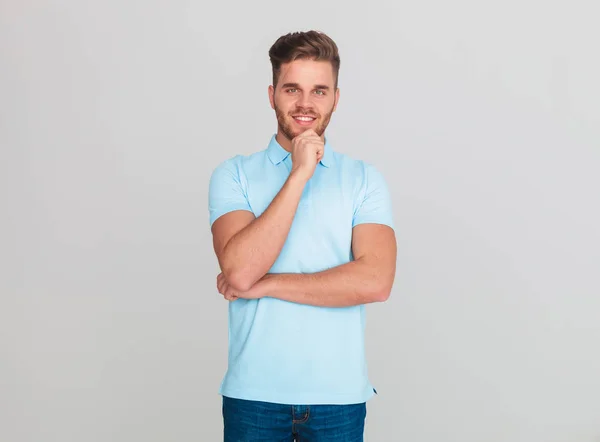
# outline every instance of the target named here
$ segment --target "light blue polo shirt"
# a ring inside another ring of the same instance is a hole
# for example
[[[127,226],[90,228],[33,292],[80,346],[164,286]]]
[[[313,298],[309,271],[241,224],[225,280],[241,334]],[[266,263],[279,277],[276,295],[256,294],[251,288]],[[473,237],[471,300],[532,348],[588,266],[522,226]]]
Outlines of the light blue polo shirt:
[[[365,306],[326,308],[294,303],[267,297],[256,300],[239,299],[229,303],[229,331],[228,368],[219,389],[221,395],[236,398],[286,404],[346,404],[364,402],[372,397],[374,390],[368,376],[364,342],[365,322]],[[385,180],[374,166],[333,150],[326,138],[323,157],[305,188],[288,236],[281,252],[269,273],[314,273],[347,263],[353,259],[351,244],[353,227],[362,223],[377,223],[393,226],[391,199]],[[248,155],[238,155],[220,163],[212,173],[209,186],[209,203],[210,225],[223,214],[236,210],[250,210],[257,218],[267,208],[288,177],[292,166],[291,154],[281,147],[273,134],[267,149]]]

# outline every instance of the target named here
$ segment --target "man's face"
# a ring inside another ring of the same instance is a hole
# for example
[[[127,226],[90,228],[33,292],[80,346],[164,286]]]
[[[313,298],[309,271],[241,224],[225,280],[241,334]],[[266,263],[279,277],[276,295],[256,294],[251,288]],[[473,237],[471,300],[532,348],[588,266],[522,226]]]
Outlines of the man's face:
[[[276,112],[279,130],[287,139],[291,140],[308,129],[313,129],[319,136],[323,135],[332,115],[336,108],[339,97],[339,90],[335,90],[335,79],[331,63],[327,61],[301,60],[297,60],[282,65],[276,89],[269,87],[269,94],[271,106]]]

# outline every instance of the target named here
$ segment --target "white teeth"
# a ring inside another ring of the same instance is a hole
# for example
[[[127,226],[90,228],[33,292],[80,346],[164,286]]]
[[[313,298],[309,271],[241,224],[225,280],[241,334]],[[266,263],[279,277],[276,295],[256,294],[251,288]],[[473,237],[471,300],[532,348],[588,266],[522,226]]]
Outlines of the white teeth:
[[[315,118],[307,117],[294,117],[297,119],[301,121],[311,121]]]

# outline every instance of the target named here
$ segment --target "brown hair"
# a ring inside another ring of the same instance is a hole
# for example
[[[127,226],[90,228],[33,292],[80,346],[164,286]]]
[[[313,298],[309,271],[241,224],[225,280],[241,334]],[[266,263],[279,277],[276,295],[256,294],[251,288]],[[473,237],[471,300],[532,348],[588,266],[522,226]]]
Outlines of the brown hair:
[[[273,76],[273,86],[276,87],[280,71],[281,65],[299,59],[311,59],[317,61],[328,61],[332,63],[335,80],[335,87],[337,88],[340,63],[340,59],[337,45],[330,37],[323,33],[318,31],[309,31],[305,32],[295,32],[289,33],[278,38],[269,50],[269,55],[272,66]]]

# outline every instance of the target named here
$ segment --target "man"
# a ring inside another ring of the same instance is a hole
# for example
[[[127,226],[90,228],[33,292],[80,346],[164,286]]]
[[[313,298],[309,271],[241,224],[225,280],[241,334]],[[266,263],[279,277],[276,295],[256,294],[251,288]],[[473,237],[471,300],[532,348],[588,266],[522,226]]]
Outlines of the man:
[[[209,187],[209,211],[215,251],[222,273],[217,276],[217,289],[229,302],[229,340],[228,369],[221,386],[225,441],[363,441],[366,401],[376,392],[368,379],[364,345],[365,304],[385,301],[389,296],[395,276],[396,246],[389,192],[382,175],[371,165],[333,150],[324,134],[339,99],[338,76],[340,61],[337,45],[326,34],[312,31],[293,33],[280,37],[269,50],[274,82],[269,88],[269,101],[277,116],[278,128],[265,150],[246,156],[238,155],[219,164],[212,174]]]

